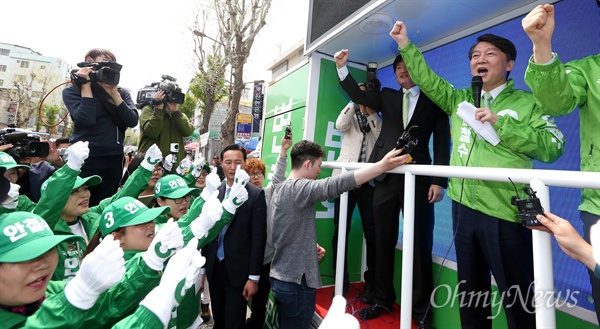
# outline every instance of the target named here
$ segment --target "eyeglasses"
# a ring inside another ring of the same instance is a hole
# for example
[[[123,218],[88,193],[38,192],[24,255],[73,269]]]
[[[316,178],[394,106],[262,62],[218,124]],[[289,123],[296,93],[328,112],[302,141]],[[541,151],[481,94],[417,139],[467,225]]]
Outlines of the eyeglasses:
[[[172,199],[168,198],[168,199],[173,200],[175,204],[182,204],[185,199],[186,202],[190,202],[193,198],[193,196],[189,194],[185,196],[177,199]]]
[[[153,169],[153,173],[163,173],[164,169],[161,167],[157,167]]]
[[[264,175],[261,171],[257,171],[259,172],[249,173],[249,176],[252,178],[260,178],[264,177]]]
[[[203,178],[207,177],[209,173],[205,171],[203,171],[200,173],[200,177],[204,177]]]

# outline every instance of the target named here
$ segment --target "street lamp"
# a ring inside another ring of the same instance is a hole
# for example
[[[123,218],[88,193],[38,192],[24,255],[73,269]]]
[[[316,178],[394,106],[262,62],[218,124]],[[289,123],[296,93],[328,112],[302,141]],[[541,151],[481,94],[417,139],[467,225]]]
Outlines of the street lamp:
[[[227,48],[227,45],[226,45],[219,41],[207,35],[203,32],[199,31],[195,29],[195,30],[192,31],[194,35],[203,38],[207,38]],[[233,67],[232,63],[230,63],[231,67],[230,73],[229,86],[228,107],[230,108],[231,107],[232,89],[232,81]]]

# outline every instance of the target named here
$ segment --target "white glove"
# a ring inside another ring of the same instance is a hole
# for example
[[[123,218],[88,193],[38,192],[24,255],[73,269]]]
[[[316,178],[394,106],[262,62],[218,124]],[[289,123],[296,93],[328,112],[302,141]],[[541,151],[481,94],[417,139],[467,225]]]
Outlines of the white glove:
[[[10,187],[6,200],[2,203],[2,207],[8,209],[14,209],[17,207],[19,194],[20,185],[11,183],[9,183]]]
[[[211,197],[203,206],[202,211],[199,217],[194,220],[190,225],[190,228],[195,237],[199,239],[203,238],[207,236],[209,231],[221,217],[223,212],[223,208],[218,198],[218,191],[215,191]]]
[[[192,175],[196,178],[198,178],[202,172],[203,166],[205,163],[205,159],[203,155],[201,154],[200,153],[200,157],[193,162],[193,166]]]
[[[200,268],[205,264],[205,258],[201,256],[199,251],[197,250],[198,240],[194,237],[185,247],[174,255],[167,265],[159,285],[150,292],[140,303],[158,317],[166,328],[171,317],[171,313],[174,308],[179,305],[188,289],[196,282],[200,274]]]
[[[83,165],[85,160],[89,157],[89,142],[85,141],[86,142],[78,141],[68,147],[67,152],[68,156],[67,160],[67,164],[71,169],[79,171]]]
[[[248,199],[248,193],[245,186],[249,180],[249,176],[246,171],[240,168],[238,164],[235,175],[234,182],[229,193],[228,197],[223,200],[222,205],[225,210],[231,214],[235,214],[236,210]]]
[[[115,241],[112,235],[107,235],[94,251],[87,255],[83,261],[79,270],[76,275],[66,286],[64,290],[67,300],[74,306],[83,310],[88,310],[94,305],[99,295],[113,286],[121,280],[126,271],[123,250],[121,249],[119,240]]]
[[[174,160],[174,156],[171,154],[170,154],[166,156],[163,161],[163,167],[166,171],[170,172],[175,161]]]
[[[206,185],[202,191],[200,195],[200,196],[203,200],[208,201],[212,195],[218,188],[221,184],[221,180],[216,172],[216,168],[214,168],[211,173],[207,176],[205,181]]]
[[[323,321],[319,327],[319,329],[335,329],[339,328],[352,329],[359,329],[360,325],[357,319],[351,315],[345,312],[346,306],[346,300],[342,295],[338,295],[333,298],[332,304],[326,316]]]
[[[176,169],[176,173],[181,176],[185,175],[188,171],[192,164],[190,159],[186,157],[181,161],[179,165]]]
[[[178,224],[174,222],[173,218],[170,218],[166,224],[160,229],[152,241],[147,251],[143,253],[142,257],[146,264],[152,269],[156,271],[162,271],[164,267],[164,262],[172,256],[175,252],[183,247],[184,242],[181,228],[179,228]]]
[[[145,152],[145,156],[144,159],[141,164],[141,166],[147,170],[152,172],[154,169],[156,164],[160,162],[162,158],[162,153],[159,148],[156,144],[154,144]]]

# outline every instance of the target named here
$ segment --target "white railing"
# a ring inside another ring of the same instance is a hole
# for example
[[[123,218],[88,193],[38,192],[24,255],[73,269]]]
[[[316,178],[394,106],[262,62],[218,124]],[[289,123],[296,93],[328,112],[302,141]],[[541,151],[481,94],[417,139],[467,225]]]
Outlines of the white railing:
[[[415,175],[474,179],[509,182],[508,178],[517,183],[530,184],[533,190],[537,191],[537,195],[544,209],[550,212],[549,194],[548,185],[579,188],[600,189],[600,173],[591,172],[529,169],[491,168],[424,165],[404,165],[388,172],[405,175],[403,246],[401,289],[401,301],[400,328],[411,328],[412,296],[412,283],[414,244],[414,203]],[[556,329],[552,260],[552,252],[550,234],[533,229],[532,233],[535,291],[535,296],[542,296],[535,299],[536,327],[541,328]],[[363,163],[349,163],[323,162],[323,168],[355,170],[370,165]],[[342,294],[343,270],[344,259],[340,256],[336,261],[335,294]],[[346,232],[346,221],[341,219],[347,216],[347,192],[341,195],[340,218],[338,232]],[[337,255],[344,255],[345,234],[338,234]]]

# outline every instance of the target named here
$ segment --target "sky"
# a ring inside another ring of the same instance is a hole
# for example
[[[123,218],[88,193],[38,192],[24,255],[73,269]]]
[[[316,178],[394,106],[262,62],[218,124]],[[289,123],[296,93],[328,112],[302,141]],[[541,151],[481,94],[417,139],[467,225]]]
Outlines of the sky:
[[[61,58],[75,68],[77,63],[84,61],[85,54],[92,48],[106,48],[114,53],[118,63],[122,65],[120,86],[131,89],[133,94],[146,85],[160,80],[161,75],[166,74],[176,78],[183,90],[187,90],[190,80],[195,74],[192,34],[190,30],[197,2],[207,0],[119,0],[92,1],[88,0],[3,0],[1,7],[2,17],[0,21],[0,42],[27,47],[45,56]],[[262,80],[269,81],[270,77],[267,68],[277,56],[305,37],[307,24],[308,0],[274,0],[266,19],[267,24],[256,37],[249,59],[245,65],[244,81]],[[205,40],[205,45],[210,45],[209,40]]]

